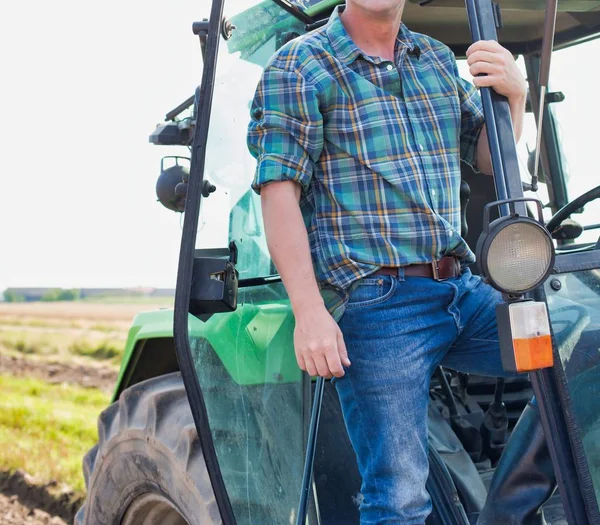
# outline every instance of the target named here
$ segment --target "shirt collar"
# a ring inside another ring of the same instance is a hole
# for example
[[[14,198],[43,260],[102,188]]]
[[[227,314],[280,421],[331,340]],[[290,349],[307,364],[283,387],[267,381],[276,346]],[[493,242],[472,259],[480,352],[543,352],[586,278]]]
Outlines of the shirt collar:
[[[341,6],[337,6],[334,10],[326,26],[326,33],[331,43],[333,49],[337,57],[348,65],[355,61],[360,55],[369,61],[373,61],[373,57],[364,54],[351,38],[341,20],[340,15],[342,11]],[[417,47],[414,35],[402,22],[397,39],[399,44],[407,48],[410,53]]]

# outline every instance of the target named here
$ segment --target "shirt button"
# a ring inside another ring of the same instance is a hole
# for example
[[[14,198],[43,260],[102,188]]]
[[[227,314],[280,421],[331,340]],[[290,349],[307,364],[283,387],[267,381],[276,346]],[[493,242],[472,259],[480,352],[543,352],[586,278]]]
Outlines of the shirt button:
[[[386,68],[388,71],[392,71],[394,67],[392,64],[388,64],[386,67]]]
[[[418,145],[420,151],[422,151],[420,152],[424,151],[424,146],[421,144]]]
[[[436,194],[436,193],[435,189],[432,189],[431,192],[432,196],[435,196]]]

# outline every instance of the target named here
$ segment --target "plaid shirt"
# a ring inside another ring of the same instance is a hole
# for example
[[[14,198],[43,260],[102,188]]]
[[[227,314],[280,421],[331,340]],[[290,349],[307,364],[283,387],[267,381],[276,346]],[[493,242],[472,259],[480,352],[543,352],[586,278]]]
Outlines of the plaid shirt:
[[[296,181],[303,189],[300,203],[306,224],[317,279],[322,287],[345,290],[355,281],[374,272],[383,266],[400,266],[437,260],[451,253],[467,263],[474,262],[474,256],[460,235],[460,159],[474,166],[477,142],[484,121],[480,98],[475,88],[459,76],[454,55],[445,45],[427,36],[411,32],[403,24],[397,38],[395,63],[363,54],[349,36],[336,10],[325,27],[290,42],[279,50],[266,67],[253,101],[248,136],[249,150],[258,160],[253,188],[259,193],[262,186],[275,181]]]

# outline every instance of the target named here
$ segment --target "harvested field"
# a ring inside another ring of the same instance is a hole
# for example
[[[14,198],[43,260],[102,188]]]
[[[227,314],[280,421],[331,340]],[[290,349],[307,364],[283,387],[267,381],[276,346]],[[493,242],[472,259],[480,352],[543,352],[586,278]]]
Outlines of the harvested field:
[[[0,525],[30,524],[35,525],[63,525],[71,522],[85,495],[81,464],[83,454],[97,442],[97,416],[108,404],[116,379],[128,331],[134,316],[140,312],[170,306],[166,298],[162,303],[143,302],[110,304],[105,302],[23,303],[0,303],[0,444]]]
[[[0,354],[0,375],[10,375],[14,377],[36,378],[51,384],[60,384],[80,386],[87,388],[96,388],[108,393],[113,392],[117,377],[117,371],[112,368],[108,368],[104,366],[87,366],[56,362],[48,362],[12,356],[7,356]]]
[[[85,301],[59,302],[4,303],[0,303],[0,318],[8,316],[44,319],[66,319],[92,321],[97,320],[120,321],[130,323],[133,317],[141,311],[152,310],[169,306],[173,301],[164,301],[137,303],[121,303],[117,304],[89,302]]]
[[[128,331],[134,316],[141,311],[152,310],[164,307],[164,303],[118,304],[92,303],[81,302],[0,303],[0,350],[4,356],[25,357],[45,362],[57,362],[83,366],[91,366],[99,364],[116,370],[121,359]]]

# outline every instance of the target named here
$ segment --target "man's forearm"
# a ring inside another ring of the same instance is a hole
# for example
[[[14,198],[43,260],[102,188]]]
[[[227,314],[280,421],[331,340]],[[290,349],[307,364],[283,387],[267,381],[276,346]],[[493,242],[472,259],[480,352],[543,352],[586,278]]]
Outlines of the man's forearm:
[[[277,182],[265,186],[261,191],[261,198],[264,223],[269,250],[289,296],[294,312],[315,306],[323,304],[315,276],[311,256],[307,232],[299,205],[301,187],[293,182]]]
[[[489,175],[493,174],[490,150],[487,135],[486,125],[484,123],[477,145],[477,168],[483,173]],[[509,100],[509,105],[512,119],[515,138],[518,144],[523,132],[523,126],[525,111],[525,106],[526,98],[520,98]]]
[[[512,119],[515,138],[517,143],[520,141],[523,131],[524,120],[526,103],[526,96],[525,96],[514,99],[509,99],[510,110]]]

